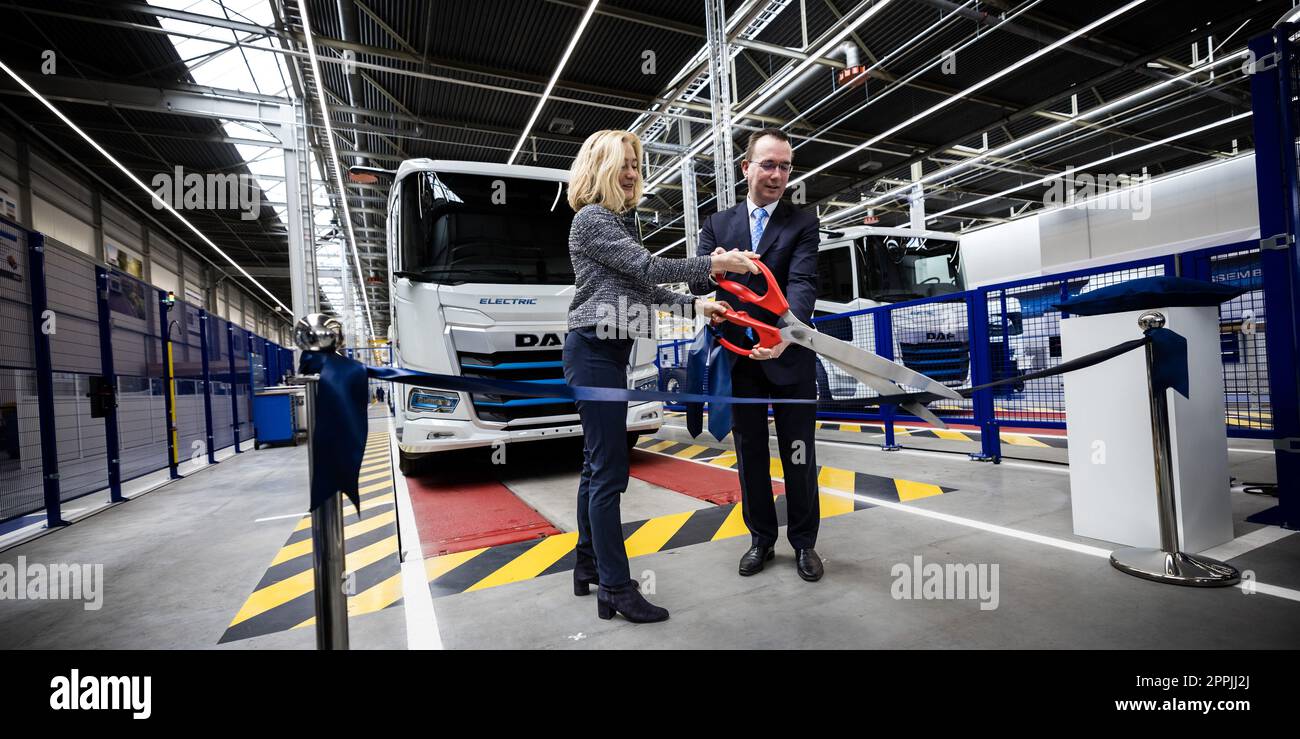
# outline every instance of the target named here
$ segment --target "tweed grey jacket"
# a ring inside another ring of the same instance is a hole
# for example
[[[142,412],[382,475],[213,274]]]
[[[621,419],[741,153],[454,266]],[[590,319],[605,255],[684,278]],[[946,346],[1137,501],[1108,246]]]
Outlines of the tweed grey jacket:
[[[575,291],[568,315],[568,330],[594,326],[613,332],[620,337],[650,337],[654,310],[674,308],[687,318],[693,318],[693,296],[668,291],[659,283],[708,281],[712,257],[706,256],[678,259],[667,259],[651,255],[642,245],[634,209],[621,216],[599,204],[587,204],[573,218],[569,240],[569,250],[575,276]]]

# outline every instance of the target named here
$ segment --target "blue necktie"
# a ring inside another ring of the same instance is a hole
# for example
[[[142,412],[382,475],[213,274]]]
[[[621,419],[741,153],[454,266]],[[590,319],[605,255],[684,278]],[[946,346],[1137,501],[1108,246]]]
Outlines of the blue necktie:
[[[757,252],[764,232],[766,221],[768,217],[767,211],[763,208],[758,208],[753,211],[753,217],[754,223],[751,232],[751,250]],[[745,332],[747,337],[757,343],[757,337],[752,328],[746,328]]]
[[[765,225],[768,215],[765,209],[759,208],[754,211],[753,216],[754,223],[751,232],[751,249],[757,253],[765,227]]]

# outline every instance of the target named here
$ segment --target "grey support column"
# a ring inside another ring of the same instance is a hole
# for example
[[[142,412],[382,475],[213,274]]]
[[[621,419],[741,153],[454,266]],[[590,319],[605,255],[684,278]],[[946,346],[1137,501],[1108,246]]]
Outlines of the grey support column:
[[[732,87],[729,82],[730,72],[730,56],[725,27],[725,13],[723,0],[705,0],[706,38],[709,54],[711,102],[714,137],[713,146],[713,159],[716,179],[717,209],[721,211],[733,207],[735,203],[734,143],[732,137]]]
[[[695,170],[693,157],[688,154],[691,141],[690,125],[688,121],[679,120],[680,143],[683,148],[683,155],[680,160],[682,204],[685,233],[685,253],[688,258],[696,255],[699,229]]]

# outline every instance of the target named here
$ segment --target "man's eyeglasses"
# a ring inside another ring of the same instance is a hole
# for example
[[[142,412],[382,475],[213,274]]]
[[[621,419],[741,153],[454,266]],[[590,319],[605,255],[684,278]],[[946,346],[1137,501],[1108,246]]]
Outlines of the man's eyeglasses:
[[[778,169],[784,173],[790,173],[793,165],[789,162],[778,162],[770,160],[766,160],[759,162],[753,162],[764,171],[770,173]]]

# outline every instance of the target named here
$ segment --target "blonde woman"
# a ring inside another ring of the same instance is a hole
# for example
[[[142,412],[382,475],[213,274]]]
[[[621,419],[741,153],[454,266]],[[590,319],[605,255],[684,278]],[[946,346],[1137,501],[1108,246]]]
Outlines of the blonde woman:
[[[620,129],[594,132],[583,144],[570,172],[568,202],[575,212],[568,243],[575,276],[575,294],[570,307],[563,356],[565,380],[572,386],[626,388],[627,364],[636,337],[650,337],[648,318],[656,306],[677,306],[713,319],[726,308],[725,304],[700,300],[662,288],[661,283],[696,282],[727,272],[758,272],[747,253],[736,251],[683,259],[666,259],[651,255],[641,244],[635,207],[642,195],[641,142],[635,134]],[[626,435],[626,402],[577,402],[584,435],[584,461],[577,498],[578,537],[574,575],[575,595],[587,595],[591,584],[598,584],[598,617],[609,620],[617,613],[636,623],[667,620],[669,612],[646,601],[631,576],[622,534],[619,496],[626,490],[629,474]]]

